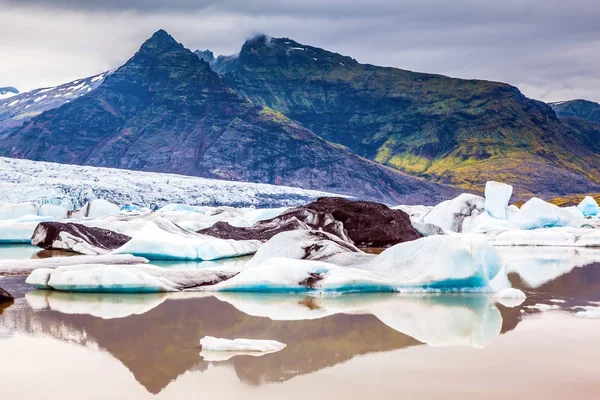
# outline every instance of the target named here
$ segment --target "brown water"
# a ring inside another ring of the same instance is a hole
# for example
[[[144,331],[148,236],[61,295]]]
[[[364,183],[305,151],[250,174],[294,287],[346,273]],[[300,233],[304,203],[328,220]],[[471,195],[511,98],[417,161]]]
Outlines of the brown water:
[[[222,294],[211,295],[191,293],[130,295],[78,294],[29,290],[22,277],[0,278],[0,285],[17,297],[16,303],[0,306],[0,394],[7,399],[167,399],[184,398],[237,399],[362,399],[369,396],[379,399],[415,398],[516,399],[597,399],[600,393],[600,320],[575,317],[578,306],[600,305],[600,264],[561,269],[561,273],[547,273],[547,265],[508,274],[512,285],[526,291],[528,300],[513,309],[490,301],[487,295],[416,295],[368,294],[325,297],[278,295]],[[200,353],[199,340],[206,335],[229,338],[275,339],[288,345],[283,351],[258,357],[239,355],[223,361],[207,361]],[[539,303],[554,306],[555,310],[543,312],[531,307]]]

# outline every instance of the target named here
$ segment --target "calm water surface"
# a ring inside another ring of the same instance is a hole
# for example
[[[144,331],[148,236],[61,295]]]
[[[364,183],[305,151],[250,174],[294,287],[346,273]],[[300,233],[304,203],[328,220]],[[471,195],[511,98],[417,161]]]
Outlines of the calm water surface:
[[[600,394],[600,321],[574,316],[580,306],[600,306],[600,264],[576,265],[581,259],[579,252],[571,256],[538,262],[525,262],[509,270],[509,281],[529,295],[522,305],[512,308],[491,302],[487,295],[425,295],[366,294],[325,297],[278,295],[176,293],[172,294],[121,295],[80,294],[29,290],[22,277],[0,277],[0,285],[18,297],[16,303],[0,306],[0,393],[7,399],[172,399],[176,398],[247,399],[362,399],[366,397],[387,398],[526,399],[596,399]],[[262,356],[206,354],[199,347],[199,340],[206,335],[229,338],[275,339],[288,345],[283,351]],[[0,247],[1,258],[29,258],[38,253],[28,246]],[[531,307],[542,304],[556,308],[545,313]],[[184,267],[203,268],[197,263],[187,263]]]

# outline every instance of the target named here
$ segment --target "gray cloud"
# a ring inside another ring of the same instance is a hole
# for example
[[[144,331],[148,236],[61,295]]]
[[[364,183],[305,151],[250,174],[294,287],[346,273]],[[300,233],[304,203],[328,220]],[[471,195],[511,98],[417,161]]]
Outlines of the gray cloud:
[[[502,1],[472,0],[382,0],[360,1],[336,0],[255,0],[250,2],[229,0],[214,1],[208,0],[114,0],[92,1],[56,0],[0,0],[5,10],[0,15],[0,54],[6,55],[0,65],[0,85],[11,84],[25,88],[55,84],[121,65],[155,29],[164,28],[188,48],[210,48],[217,53],[234,53],[246,38],[260,31],[275,36],[289,36],[300,42],[326,48],[355,57],[359,61],[451,76],[505,81],[518,86],[526,95],[548,101],[579,97],[600,101],[600,23],[600,3],[596,0],[573,0],[568,3],[557,0],[506,0]]]

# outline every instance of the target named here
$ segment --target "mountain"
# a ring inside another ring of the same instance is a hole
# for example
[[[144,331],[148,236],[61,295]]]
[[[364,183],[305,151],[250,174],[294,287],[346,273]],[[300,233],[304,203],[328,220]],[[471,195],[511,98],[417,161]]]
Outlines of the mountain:
[[[435,203],[458,193],[455,189],[413,177],[359,157],[343,146],[329,142],[273,109],[253,103],[229,87],[207,64],[161,29],[144,43],[136,54],[124,65],[105,77],[96,89],[68,103],[42,113],[21,126],[11,129],[0,135],[0,156],[64,163],[172,173],[230,180],[271,183],[352,195],[360,198],[393,203]]]
[[[600,104],[598,103],[586,100],[578,99],[578,100],[555,102],[549,104],[555,112],[559,118],[568,117],[575,117],[600,124]]]
[[[36,89],[32,91],[15,95],[7,99],[0,98],[0,133],[12,127],[19,126],[45,111],[58,107],[92,91],[101,84],[107,73],[103,73],[97,75],[53,87]]]
[[[11,86],[6,86],[8,87],[0,87],[0,101],[3,99],[9,98],[15,95],[19,94],[19,92],[16,88]]]
[[[327,140],[346,146],[359,155],[390,167],[435,181],[477,190],[490,178],[515,185],[517,194],[556,195],[597,191],[600,187],[600,157],[595,147],[589,147],[573,136],[548,105],[525,97],[518,89],[507,84],[487,81],[457,79],[359,63],[352,58],[318,48],[301,44],[290,39],[259,36],[246,42],[237,56],[217,58],[213,66],[228,85],[257,104],[269,107],[288,116]]]
[[[197,57],[206,62],[210,64],[211,64],[216,60],[212,51],[208,50],[200,51],[202,50],[197,50],[193,52],[195,53]]]

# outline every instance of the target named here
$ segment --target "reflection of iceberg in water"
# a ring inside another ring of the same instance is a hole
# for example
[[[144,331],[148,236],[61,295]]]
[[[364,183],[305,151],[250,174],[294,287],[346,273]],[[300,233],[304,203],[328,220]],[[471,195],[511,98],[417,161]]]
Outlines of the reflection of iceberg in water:
[[[548,247],[504,247],[499,248],[506,264],[506,273],[517,273],[529,288],[537,288],[563,275],[568,273],[577,267],[582,267],[593,263],[600,262],[600,249],[590,248]]]
[[[85,294],[75,295],[56,292],[35,292],[0,314],[0,323],[16,333],[50,337],[111,354],[128,368],[139,383],[152,393],[159,393],[174,380],[188,371],[203,372],[215,358],[203,359],[199,353],[199,340],[205,336],[232,338],[241,337],[276,340],[287,345],[285,349],[263,357],[237,356],[220,362],[233,368],[241,381],[253,385],[283,381],[334,366],[365,354],[408,348],[426,343],[435,346],[464,345],[482,347],[498,335],[502,318],[493,304],[489,302],[486,295],[469,294],[457,295],[436,295],[360,294],[322,297],[231,293],[218,293],[220,300],[207,293],[180,293],[157,295],[126,296],[128,301],[119,301],[119,296]],[[45,309],[41,313],[26,306],[27,302]]]
[[[499,335],[502,325],[502,316],[494,304],[484,295],[433,295],[425,296],[390,294],[363,294],[328,297],[298,297],[286,295],[261,295],[237,293],[219,293],[216,297],[231,304],[241,311],[249,315],[265,317],[275,320],[306,320],[322,318],[337,314],[371,314],[392,329],[412,337],[423,343],[437,347],[466,345],[481,349]]]
[[[155,308],[167,299],[168,295],[164,293],[140,294],[110,294],[88,293],[75,293],[40,290],[36,290],[27,293],[25,297],[31,308],[38,310],[48,309],[65,314],[85,314],[104,319],[110,319],[125,318],[129,316],[143,314]]]

